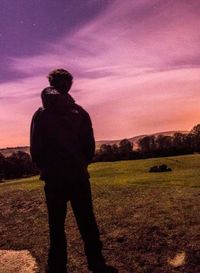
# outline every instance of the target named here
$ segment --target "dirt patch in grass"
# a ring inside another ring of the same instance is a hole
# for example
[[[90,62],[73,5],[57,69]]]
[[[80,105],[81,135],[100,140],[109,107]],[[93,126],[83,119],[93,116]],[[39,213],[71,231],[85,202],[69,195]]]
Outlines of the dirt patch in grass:
[[[185,265],[186,260],[186,256],[185,252],[181,252],[177,253],[175,257],[171,259],[168,260],[169,265],[171,265],[171,266],[176,268],[181,266]]]
[[[18,251],[8,250],[0,250],[0,273],[35,273],[37,268],[37,265],[35,260],[32,256],[29,251],[25,250]]]

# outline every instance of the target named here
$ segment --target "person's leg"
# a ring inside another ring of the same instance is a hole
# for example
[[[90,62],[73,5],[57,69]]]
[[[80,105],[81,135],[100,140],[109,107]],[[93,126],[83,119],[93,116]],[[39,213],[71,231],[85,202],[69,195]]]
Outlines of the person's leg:
[[[50,273],[58,273],[56,272],[62,273],[66,272],[67,254],[67,248],[66,243],[65,230],[64,226],[65,222],[67,207],[67,202],[66,197],[63,193],[52,188],[46,184],[45,189],[46,200],[48,212],[49,230],[50,240],[50,244],[48,258],[47,272]]]
[[[81,183],[72,189],[70,196],[71,205],[81,234],[83,240],[88,263],[88,269],[92,270],[97,267],[105,264],[105,260],[102,254],[102,244],[100,240],[99,233],[93,210],[91,192],[89,179],[85,181],[81,181]]]

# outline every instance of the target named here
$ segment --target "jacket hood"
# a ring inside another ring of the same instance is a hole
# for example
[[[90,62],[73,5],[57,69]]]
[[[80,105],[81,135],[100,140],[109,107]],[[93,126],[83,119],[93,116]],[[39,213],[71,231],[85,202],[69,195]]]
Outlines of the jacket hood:
[[[48,87],[44,89],[41,94],[42,103],[44,108],[53,111],[61,113],[65,111],[67,109],[71,107],[75,104],[75,100],[67,93],[66,94],[62,94],[53,87]]]

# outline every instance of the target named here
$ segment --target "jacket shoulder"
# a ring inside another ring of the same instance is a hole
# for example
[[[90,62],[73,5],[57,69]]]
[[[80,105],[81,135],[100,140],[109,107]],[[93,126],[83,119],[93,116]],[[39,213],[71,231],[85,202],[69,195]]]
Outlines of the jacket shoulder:
[[[81,115],[83,119],[85,118],[88,119],[86,118],[90,119],[90,115],[89,114],[83,107],[78,104],[74,104],[74,109]]]
[[[33,115],[33,119],[35,119],[39,118],[44,111],[44,108],[43,107],[39,107],[35,112]]]

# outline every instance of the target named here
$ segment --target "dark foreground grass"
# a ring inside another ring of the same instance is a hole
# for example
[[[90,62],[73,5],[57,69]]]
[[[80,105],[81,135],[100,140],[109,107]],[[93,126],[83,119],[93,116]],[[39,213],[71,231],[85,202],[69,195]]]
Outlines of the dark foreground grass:
[[[104,247],[104,253],[109,263],[119,268],[120,273],[178,273],[182,272],[189,273],[200,273],[200,154],[191,156],[185,156],[132,161],[124,161],[112,163],[94,163],[90,168],[94,205]],[[39,272],[43,273],[46,259],[48,244],[48,237],[47,214],[44,199],[43,184],[35,177],[27,179],[4,183],[0,185],[0,249],[28,249],[37,260],[40,268]],[[88,273],[82,243],[70,207],[66,223],[68,240],[69,266],[69,272],[80,273]],[[153,165],[166,163],[174,170],[169,173],[148,173],[148,169]],[[168,262],[181,252],[185,254],[185,261],[178,267],[174,267]]]

